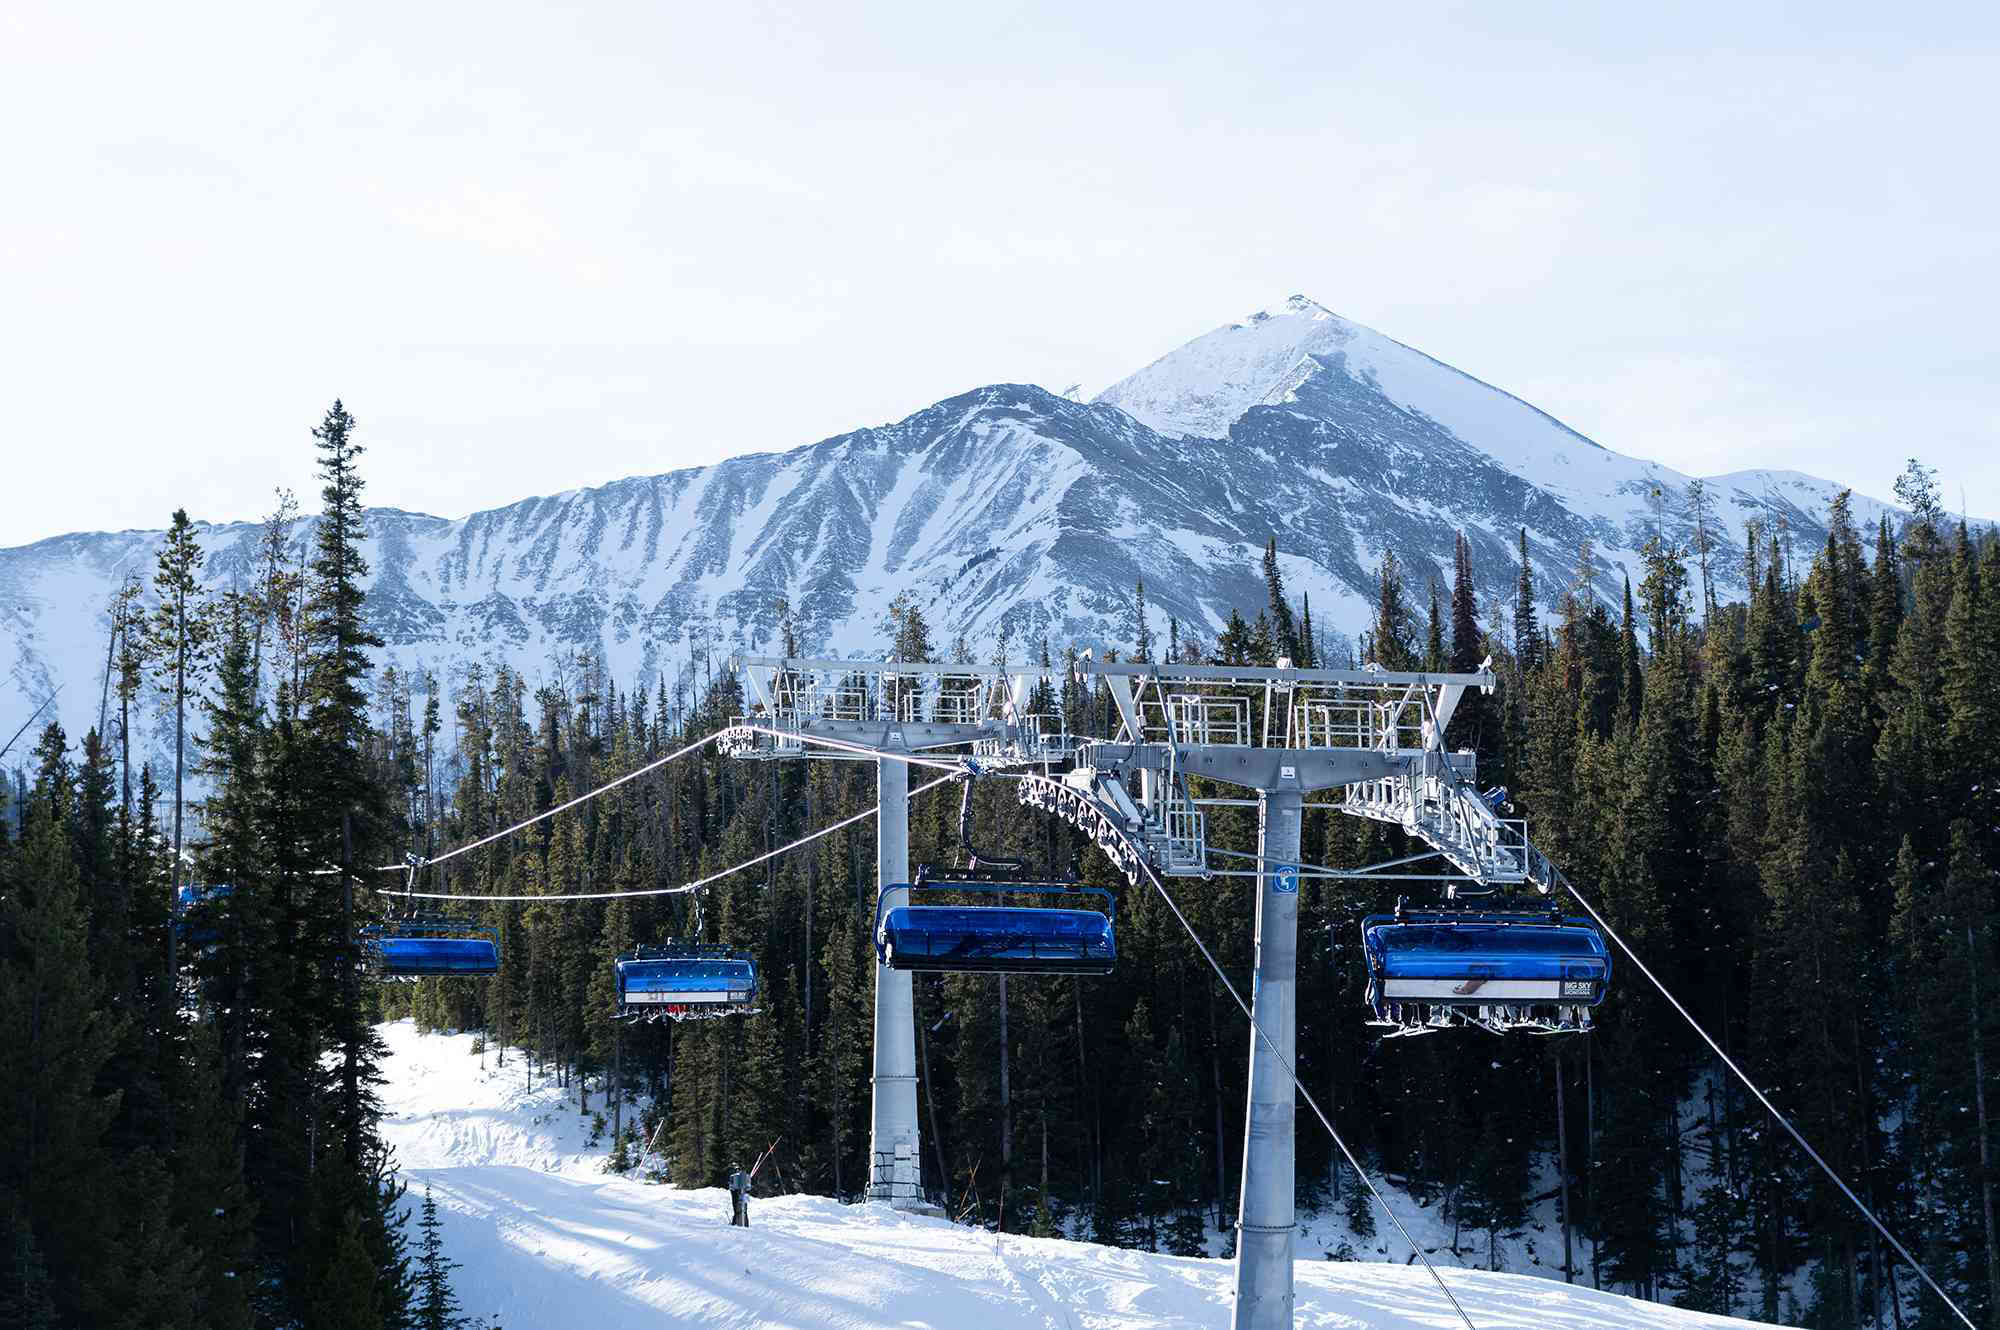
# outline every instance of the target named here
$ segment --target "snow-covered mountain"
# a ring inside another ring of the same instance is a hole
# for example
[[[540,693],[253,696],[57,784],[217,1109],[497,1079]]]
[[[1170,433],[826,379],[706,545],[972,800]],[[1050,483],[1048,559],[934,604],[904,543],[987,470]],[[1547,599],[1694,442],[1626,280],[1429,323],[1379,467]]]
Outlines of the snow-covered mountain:
[[[1072,1241],[1008,1235],[821,1197],[781,1194],[760,1179],[750,1230],[730,1227],[725,1191],[681,1190],[603,1172],[609,1142],[590,1145],[573,1090],[526,1084],[522,1057],[500,1070],[467,1034],[420,1036],[407,1020],[379,1027],[387,1043],[382,1128],[416,1200],[428,1192],[438,1203],[457,1297],[480,1324],[625,1330],[683,1327],[868,1330],[1117,1327],[1121,1330],[1190,1330],[1229,1324],[1234,1275],[1228,1260],[1175,1257]],[[1448,1249],[1452,1222],[1392,1189],[1388,1194],[1476,1326],[1492,1330],[1757,1330],[1757,1322],[1702,1314],[1566,1284],[1553,1264],[1528,1264],[1532,1231],[1502,1246],[1533,1274],[1458,1268]],[[1308,1214],[1298,1238],[1297,1325],[1411,1330],[1457,1324],[1451,1309],[1399,1238],[1350,1241],[1340,1218]]]
[[[1429,577],[1448,585],[1455,532],[1467,532],[1486,601],[1511,601],[1519,530],[1525,526],[1547,600],[1569,581],[1585,540],[1595,549],[1594,589],[1609,600],[1654,530],[1688,544],[1687,475],[1607,450],[1522,401],[1297,296],[1186,344],[1087,402],[1027,385],[996,384],[946,399],[905,419],[795,448],[547,496],[452,520],[378,507],[370,512],[371,616],[392,661],[452,679],[471,661],[504,660],[537,678],[580,651],[599,651],[617,680],[676,678],[733,647],[772,648],[781,597],[792,605],[807,649],[857,654],[881,647],[890,601],[911,594],[945,646],[961,635],[984,657],[1006,627],[1017,659],[1041,641],[1129,643],[1133,584],[1144,579],[1157,638],[1171,616],[1196,637],[1212,638],[1234,605],[1254,610],[1265,597],[1256,561],[1274,535],[1291,592],[1310,596],[1316,626],[1351,634],[1366,624],[1383,552],[1396,552],[1420,604]],[[61,718],[74,737],[98,719],[109,595],[127,572],[150,573],[159,532],[69,534],[0,552],[0,727],[8,731],[59,683]],[[1835,484],[1795,473],[1745,470],[1707,480],[1719,595],[1740,597],[1744,521],[1760,519],[1806,558],[1821,540]],[[202,528],[211,586],[250,580],[260,528],[242,523]],[[1857,498],[1855,514],[1868,531],[1883,506]]]

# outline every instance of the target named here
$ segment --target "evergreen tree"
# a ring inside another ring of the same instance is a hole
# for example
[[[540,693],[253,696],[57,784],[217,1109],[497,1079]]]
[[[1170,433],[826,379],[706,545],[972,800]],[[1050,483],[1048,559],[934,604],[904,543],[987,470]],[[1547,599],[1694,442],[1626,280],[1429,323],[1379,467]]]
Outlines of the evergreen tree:
[[[255,666],[255,624],[247,602],[233,594],[225,600],[215,692],[204,700],[210,738],[199,770],[213,789],[204,809],[209,838],[196,857],[204,882],[228,887],[228,895],[212,900],[205,912],[210,919],[220,910],[220,926],[204,928],[214,941],[197,965],[222,1025],[223,1092],[234,1103],[241,1103],[249,1073],[249,1061],[260,1046],[261,1029],[272,1014],[252,1000],[250,970],[254,957],[269,950],[275,936],[265,883],[270,865],[258,808],[266,793],[259,780],[257,752],[264,735]]]
[[[212,1021],[196,1022],[177,1067],[178,1145],[168,1162],[172,1222],[186,1237],[190,1251],[185,1276],[193,1324],[208,1330],[246,1330],[253,1322],[249,1296],[255,1262],[255,1211],[242,1172],[240,1108],[223,1096],[221,1040]]]
[[[1515,652],[1519,668],[1524,672],[1532,670],[1540,660],[1541,635],[1535,597],[1535,588],[1526,529],[1521,527],[1519,538],[1519,565],[1514,612]]]
[[[1945,731],[1942,747],[1946,765],[1938,793],[1947,806],[1984,831],[1981,848],[1990,853],[2000,842],[2000,541],[1990,542],[1984,566],[1965,529],[1960,528],[1951,568],[1952,592],[1944,620],[1945,658],[1943,664]]]
[[[1285,593],[1283,579],[1277,555],[1275,536],[1267,541],[1262,568],[1267,594],[1267,609],[1272,627],[1274,654],[1292,659],[1295,663],[1302,658],[1302,650],[1297,624]]]
[[[865,1190],[870,1177],[865,1164],[869,1139],[863,1110],[867,1104],[873,1015],[873,968],[866,963],[855,922],[848,867],[841,856],[822,854],[823,917],[832,920],[822,956],[828,1008],[816,1049],[818,1098],[829,1118],[831,1183],[835,1195],[855,1195]]]
[[[1892,486],[1899,504],[1911,513],[1906,533],[1909,557],[1919,562],[1933,556],[1942,533],[1946,516],[1936,479],[1936,470],[1912,456]]]
[[[1717,608],[1710,568],[1710,554],[1714,546],[1709,524],[1710,508],[1704,481],[1698,479],[1690,480],[1686,493],[1688,514],[1694,525],[1694,546],[1702,583],[1702,624],[1705,629],[1715,616]]]
[[[1939,853],[1943,847],[1942,815],[1949,807],[1940,784],[1948,778],[1949,710],[1945,669],[1948,659],[1947,627],[1953,580],[1950,563],[1937,552],[1935,538],[1923,527],[1913,525],[1905,542],[1906,562],[1913,565],[1911,605],[1896,635],[1880,697],[1883,716],[1875,756],[1890,825],[1908,828],[1915,834],[1920,852]]]
[[[1135,585],[1133,608],[1133,629],[1130,636],[1134,644],[1133,660],[1141,662],[1152,661],[1153,637],[1148,616],[1144,582],[1141,578]]]
[[[1637,635],[1634,620],[1631,582],[1628,574],[1624,581],[1622,613],[1619,638],[1620,666],[1618,684],[1618,693],[1624,705],[1624,723],[1637,723],[1643,702],[1644,686]],[[1655,622],[1655,652],[1658,648],[1660,625]]]
[[[323,508],[314,530],[314,555],[305,617],[310,648],[301,703],[304,734],[311,747],[317,799],[326,816],[318,830],[322,861],[343,865],[338,944],[345,955],[355,930],[353,868],[372,845],[381,792],[371,785],[364,763],[369,724],[365,682],[372,667],[367,651],[384,644],[365,624],[363,580],[370,570],[359,548],[366,535],[358,463],[365,450],[354,438],[355,420],[337,399],[313,432],[319,456]],[[359,1168],[373,1122],[372,1094],[367,1091],[377,1042],[365,1027],[355,966],[346,962],[329,968],[337,973],[327,997],[334,1011],[334,1035],[342,1049],[337,1130],[348,1167]]]
[[[1914,1167],[1913,1187],[1920,1200],[1918,1248],[1936,1278],[1963,1293],[1976,1316],[1990,1316],[2000,1303],[2000,1235],[1995,1234],[1990,1160],[1996,1143],[1987,1083],[2000,1056],[2000,940],[1993,925],[1993,903],[2000,881],[1980,854],[1972,827],[1962,820],[1953,825],[1945,871],[1940,875],[1922,865],[1910,838],[1904,837],[1892,881],[1896,895],[1891,935],[1903,1000],[1899,1002],[1911,1089],[1905,1156]],[[1924,1309],[1925,1324],[1943,1324],[1947,1316],[1934,1306]]]
[[[1429,583],[1429,607],[1425,650],[1422,665],[1423,669],[1430,672],[1443,671],[1446,661],[1440,608],[1439,587],[1434,577]]]
[[[1725,1180],[1705,1185],[1692,1212],[1692,1260],[1688,1267],[1682,1292],[1675,1299],[1677,1305],[1717,1315],[1730,1317],[1738,1311],[1746,1278],[1739,1259],[1744,1227],[1745,1207],[1741,1198]]]
[[[306,1330],[388,1330],[379,1301],[378,1274],[363,1236],[361,1215],[351,1208],[344,1214],[330,1250],[326,1255],[305,1322]]]
[[[446,1258],[440,1218],[430,1188],[426,1186],[419,1224],[417,1267],[417,1296],[414,1314],[414,1330],[462,1330],[473,1323],[461,1314],[460,1305],[451,1287],[450,1276],[460,1264]]]
[[[80,1323],[110,1310],[105,1300],[126,1282],[103,1277],[127,1268],[118,1249],[119,1224],[100,1222],[94,1202],[108,1202],[119,1193],[102,1140],[118,1105],[118,1094],[100,1090],[101,1072],[118,1046],[124,1022],[104,1008],[87,953],[88,923],[69,837],[72,798],[59,725],[50,724],[38,746],[41,771],[26,803],[21,844],[4,862],[9,870],[0,894],[0,1214],[25,1220],[51,1275],[46,1294],[64,1321]]]
[[[1880,696],[1887,686],[1890,663],[1902,620],[1902,578],[1893,535],[1886,514],[1878,525],[1875,562],[1869,581],[1869,630],[1864,677],[1867,681],[1878,725],[1880,716]]]
[[[1482,655],[1483,636],[1477,621],[1477,595],[1469,543],[1461,530],[1456,536],[1454,575],[1451,603],[1450,669],[1457,672],[1469,672],[1478,668]]]
[[[1378,1230],[1375,1215],[1375,1202],[1368,1189],[1357,1180],[1349,1182],[1342,1190],[1345,1219],[1349,1230],[1357,1240],[1365,1244],[1376,1237]]]
[[[154,587],[159,603],[147,627],[146,654],[154,663],[156,682],[173,706],[175,755],[170,909],[175,919],[179,917],[184,841],[184,778],[188,746],[187,710],[196,696],[211,637],[206,599],[200,577],[204,554],[185,508],[175,511],[157,558]],[[170,930],[167,941],[169,973],[177,975],[177,930]]]
[[[1376,614],[1370,642],[1373,660],[1385,670],[1400,671],[1416,669],[1419,664],[1414,645],[1414,618],[1407,603],[1400,567],[1393,550],[1386,550],[1379,574]]]

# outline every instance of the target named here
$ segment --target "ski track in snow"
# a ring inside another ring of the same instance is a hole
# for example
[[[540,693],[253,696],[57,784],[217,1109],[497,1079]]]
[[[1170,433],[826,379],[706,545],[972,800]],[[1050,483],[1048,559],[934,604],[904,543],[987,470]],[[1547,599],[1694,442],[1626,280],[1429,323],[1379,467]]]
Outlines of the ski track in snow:
[[[753,1200],[750,1230],[729,1227],[727,1194],[719,1189],[683,1190],[606,1175],[572,1093],[543,1082],[528,1090],[526,1060],[515,1051],[501,1070],[493,1049],[475,1056],[470,1035],[421,1035],[407,1020],[380,1027],[391,1053],[383,1066],[384,1132],[408,1181],[413,1214],[428,1185],[440,1208],[456,1289],[466,1312],[517,1330],[633,1330],[699,1326],[735,1330],[1216,1330],[1229,1324],[1233,1269],[1227,1260],[1165,1256],[1080,1242],[1004,1235],[821,1197],[789,1196]],[[1451,1269],[1444,1274],[1479,1330],[1713,1330],[1757,1324],[1663,1307],[1531,1276]],[[1313,1330],[1444,1330],[1458,1323],[1420,1265],[1299,1260],[1296,1325]]]

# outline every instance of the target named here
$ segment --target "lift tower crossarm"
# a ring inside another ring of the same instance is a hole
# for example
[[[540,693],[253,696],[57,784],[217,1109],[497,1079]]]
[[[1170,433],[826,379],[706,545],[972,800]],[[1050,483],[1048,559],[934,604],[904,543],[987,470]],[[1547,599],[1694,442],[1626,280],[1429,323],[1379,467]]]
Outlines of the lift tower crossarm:
[[[781,733],[756,736],[747,732],[725,738],[725,746],[738,756],[796,756],[805,737],[832,738],[898,752],[973,743],[978,757],[1001,762],[1045,761],[1065,757],[1072,745],[1056,716],[1029,715],[1027,704],[1046,671],[930,661],[850,660],[827,657],[784,657],[741,654],[731,658],[729,668],[740,675],[746,712],[742,726],[762,726]]]
[[[1442,749],[1442,736],[1466,690],[1476,688],[1491,693],[1496,681],[1489,662],[1473,672],[1412,672],[1203,665],[1161,665],[1145,662],[1100,662],[1087,657],[1078,663],[1078,675],[1100,678],[1118,709],[1123,729],[1120,737],[1136,743],[1162,736],[1177,744],[1210,739],[1203,724],[1199,735],[1182,732],[1188,727],[1174,723],[1177,703],[1201,708],[1202,698],[1222,690],[1241,696],[1247,691],[1263,694],[1265,722],[1263,734],[1251,737],[1247,729],[1225,741],[1279,748],[1365,747]],[[1414,711],[1422,717],[1406,745],[1396,732],[1403,716]],[[1148,714],[1158,712],[1165,724],[1147,724]],[[1377,717],[1364,723],[1359,714],[1372,708]],[[1170,692],[1174,684],[1190,691],[1182,695]]]
[[[1190,664],[1159,665],[1148,662],[1107,662],[1085,659],[1078,662],[1079,672],[1110,677],[1143,677],[1177,681],[1222,683],[1346,684],[1385,687],[1457,685],[1492,691],[1496,677],[1490,667],[1470,672],[1400,672],[1370,669],[1358,670]]]

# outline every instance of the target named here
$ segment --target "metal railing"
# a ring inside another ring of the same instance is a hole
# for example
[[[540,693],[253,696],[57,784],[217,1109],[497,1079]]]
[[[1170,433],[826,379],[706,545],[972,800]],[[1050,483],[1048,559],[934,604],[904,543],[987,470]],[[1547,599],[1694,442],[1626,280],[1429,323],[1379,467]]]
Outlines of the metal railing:
[[[1530,841],[1525,819],[1501,817],[1478,791],[1452,777],[1397,775],[1347,786],[1342,805],[1343,812],[1399,826],[1436,850],[1460,871],[1486,884],[1529,884],[1544,892],[1551,890],[1557,877],[1551,863]]]
[[[1241,697],[1219,697],[1196,694],[1174,694],[1165,698],[1164,707],[1166,737],[1173,743],[1224,746],[1248,746],[1251,732],[1248,700]]]

